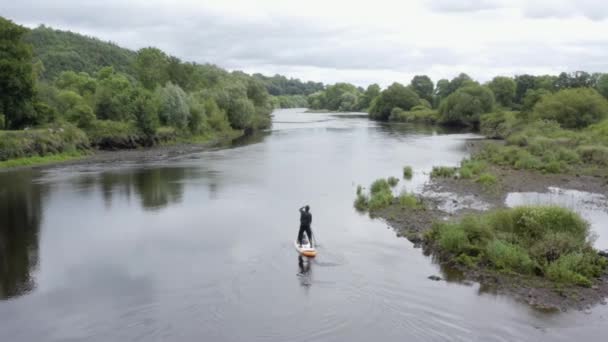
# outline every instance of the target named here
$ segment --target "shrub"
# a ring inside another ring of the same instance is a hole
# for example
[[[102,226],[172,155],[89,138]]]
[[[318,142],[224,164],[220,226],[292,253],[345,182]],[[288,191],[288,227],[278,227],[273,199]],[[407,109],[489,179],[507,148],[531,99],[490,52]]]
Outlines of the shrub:
[[[401,206],[411,209],[415,209],[420,207],[421,205],[418,199],[414,194],[406,193],[401,193],[398,199]]]
[[[363,194],[359,193],[358,193],[356,198],[354,202],[354,207],[359,211],[366,211],[369,205],[369,200],[367,196]]]
[[[493,186],[497,184],[497,177],[490,173],[483,173],[478,177],[479,178],[475,181],[483,186],[483,187],[488,188]]]
[[[516,120],[513,112],[498,112],[494,113],[490,113],[481,115],[480,120],[480,128],[481,134],[485,135],[487,138],[496,139],[503,139],[509,136],[513,131]]]
[[[466,233],[456,225],[442,224],[444,225],[440,225],[440,233],[438,242],[441,249],[451,253],[458,254],[465,252],[468,248],[470,244],[468,239]]]
[[[589,287],[592,285],[591,280],[585,275],[581,274],[581,270],[587,268],[584,264],[584,255],[581,253],[571,253],[562,256],[556,261],[549,265],[546,270],[546,274],[549,279],[559,282],[579,285]]]
[[[394,83],[390,86],[381,92],[379,96],[374,99],[370,107],[370,118],[378,120],[387,120],[391,114],[391,111],[396,107],[400,108],[406,111],[411,109],[413,107],[420,104],[420,98],[413,90],[398,83]]]
[[[608,147],[599,145],[585,145],[577,148],[577,152],[581,159],[582,160],[587,163],[595,164],[603,166],[608,166]]]
[[[23,131],[10,131],[0,132],[0,161],[12,159],[62,153],[88,149],[89,145],[89,141],[85,133],[81,130],[71,125],[65,125],[61,127],[38,129]]]
[[[129,122],[125,122],[105,120],[97,120],[92,123],[91,127],[86,130],[91,142],[91,145],[101,149],[107,149],[111,150],[116,149],[131,148],[135,148],[141,145],[147,140],[145,136],[140,133],[135,124]]]
[[[400,122],[415,123],[436,124],[441,118],[439,114],[436,110],[432,110],[423,106],[415,106],[409,111],[405,111],[398,107],[393,108],[390,115],[388,119],[389,121]]]
[[[450,178],[455,176],[457,171],[457,168],[451,167],[445,167],[441,166],[443,167],[433,167],[431,174],[431,178]]]
[[[499,240],[494,240],[488,244],[485,250],[486,255],[488,259],[497,269],[509,271],[513,271],[524,274],[531,274],[534,268],[534,264],[532,260],[524,249],[516,245]]]
[[[405,166],[403,169],[403,178],[408,180],[412,179],[413,175],[413,171],[412,167],[408,166]]]
[[[399,180],[398,178],[392,176],[387,179],[387,183],[392,187],[394,187],[398,184]]]
[[[608,101],[604,98],[595,90],[591,88],[574,88],[572,89],[565,89],[553,94],[543,96],[540,100],[534,107],[535,116],[539,118],[557,121],[563,128],[583,128],[600,121],[608,117]]]
[[[459,177],[466,179],[472,178],[473,175],[478,175],[485,171],[487,167],[487,163],[482,160],[472,160],[465,159],[461,163],[459,170]]]
[[[390,189],[383,189],[383,190],[373,193],[369,202],[369,210],[376,210],[384,208],[391,204],[393,200],[393,196]]]
[[[372,194],[374,194],[383,191],[389,191],[390,193],[390,186],[388,182],[384,179],[378,179],[372,183],[370,190]]]

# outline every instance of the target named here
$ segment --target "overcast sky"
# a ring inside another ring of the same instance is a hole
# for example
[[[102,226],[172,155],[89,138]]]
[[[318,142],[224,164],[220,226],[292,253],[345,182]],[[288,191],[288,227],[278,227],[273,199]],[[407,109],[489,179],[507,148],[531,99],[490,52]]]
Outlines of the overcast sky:
[[[384,86],[395,81],[406,83],[416,74],[428,74],[435,81],[440,78],[450,78],[462,71],[483,82],[495,75],[538,74],[580,70],[608,72],[608,0],[373,0],[369,1],[317,0],[296,1],[280,0],[120,0],[89,1],[85,0],[0,0],[0,14],[20,24],[32,27],[42,23],[57,28],[70,30],[98,37],[132,49],[155,46],[184,60],[213,63],[226,68],[269,74],[279,73],[287,76],[330,83],[345,81],[364,86],[371,83],[379,83]]]

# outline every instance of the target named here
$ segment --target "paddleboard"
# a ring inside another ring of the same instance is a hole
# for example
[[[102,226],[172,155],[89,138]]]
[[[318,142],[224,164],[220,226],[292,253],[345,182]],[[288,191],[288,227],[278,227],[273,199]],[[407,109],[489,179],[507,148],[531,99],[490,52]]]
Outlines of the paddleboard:
[[[315,257],[317,253],[316,249],[313,247],[311,247],[310,243],[307,242],[303,244],[302,244],[301,248],[300,246],[297,240],[293,242],[296,249],[301,255],[309,257]]]

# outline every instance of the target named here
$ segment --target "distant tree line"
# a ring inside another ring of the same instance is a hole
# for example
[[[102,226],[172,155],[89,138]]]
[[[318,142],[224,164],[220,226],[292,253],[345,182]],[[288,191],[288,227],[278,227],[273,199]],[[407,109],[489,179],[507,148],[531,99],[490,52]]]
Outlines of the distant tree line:
[[[368,111],[371,119],[400,121],[419,120],[454,125],[463,125],[478,126],[482,114],[503,110],[510,110],[530,113],[555,120],[571,127],[578,127],[597,122],[608,115],[604,110],[608,91],[608,74],[579,71],[571,73],[562,72],[558,75],[518,75],[514,77],[498,76],[482,85],[463,72],[452,79],[439,79],[435,85],[427,75],[416,75],[407,86],[396,82],[382,91],[376,83],[364,89],[345,83],[336,83],[308,96],[308,105],[314,109],[325,109],[337,111]],[[571,117],[574,111],[577,118]]]

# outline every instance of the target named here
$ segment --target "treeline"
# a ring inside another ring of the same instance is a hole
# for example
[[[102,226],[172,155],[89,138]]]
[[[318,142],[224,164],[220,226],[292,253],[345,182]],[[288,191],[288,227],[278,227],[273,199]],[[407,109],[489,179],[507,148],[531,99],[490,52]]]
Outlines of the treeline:
[[[238,71],[229,72],[213,65],[184,62],[156,48],[149,47],[133,52],[95,39],[41,27],[31,31],[0,17],[0,50],[0,129],[17,130],[25,128],[73,125],[86,132],[93,146],[111,145],[114,138],[120,141],[119,147],[133,147],[137,145],[153,144],[163,137],[190,137],[229,134],[234,130],[253,130],[267,127],[271,124],[270,113],[278,102],[268,93],[266,85],[260,79]],[[18,141],[18,136],[13,134],[2,137],[0,149],[18,149],[17,142],[7,147],[10,136]],[[16,156],[28,153],[19,151]]]
[[[568,102],[572,101],[590,104],[602,102],[608,95],[608,74],[595,73],[591,74],[581,71],[571,73],[562,73],[556,76],[550,75],[535,76],[531,75],[518,75],[514,77],[497,76],[483,85],[474,80],[466,74],[462,73],[451,80],[441,79],[436,84],[426,75],[415,76],[407,86],[396,82],[380,92],[378,84],[371,85],[365,90],[346,83],[339,83],[328,86],[325,90],[309,95],[308,100],[310,107],[314,109],[326,109],[340,111],[368,111],[371,118],[381,120],[438,122],[446,124],[478,126],[480,115],[498,110],[507,110],[532,112],[541,99],[545,99],[544,104],[538,108],[541,116],[549,116],[547,108],[554,106],[546,103],[559,98],[567,97]],[[596,119],[579,119],[596,122],[605,115],[597,112],[595,108],[586,113],[580,113],[580,116],[592,116]],[[551,108],[552,115],[559,116],[560,108]],[[587,89],[579,92],[562,92],[574,88]],[[557,97],[550,97],[551,94],[558,94]]]

